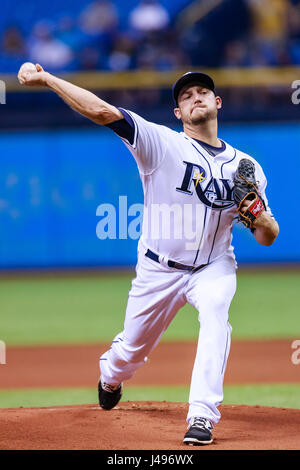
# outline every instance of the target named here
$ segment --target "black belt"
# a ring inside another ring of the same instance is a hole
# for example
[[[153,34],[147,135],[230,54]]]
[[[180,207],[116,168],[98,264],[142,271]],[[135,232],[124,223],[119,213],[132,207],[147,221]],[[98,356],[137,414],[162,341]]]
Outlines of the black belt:
[[[168,259],[167,264],[169,267],[187,271],[195,272],[201,269],[206,266],[207,266],[207,264],[203,264],[199,266],[195,267],[187,265],[182,264]],[[145,254],[145,256],[146,256],[154,261],[158,263],[160,263],[159,259],[159,255],[153,252],[152,252],[149,248]]]

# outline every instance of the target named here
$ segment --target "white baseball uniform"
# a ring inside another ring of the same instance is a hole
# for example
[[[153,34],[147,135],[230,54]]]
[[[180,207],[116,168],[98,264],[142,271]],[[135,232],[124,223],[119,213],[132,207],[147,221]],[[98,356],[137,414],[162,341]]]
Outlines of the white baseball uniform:
[[[100,369],[102,380],[114,386],[130,378],[145,361],[180,308],[187,302],[199,311],[200,330],[190,389],[188,420],[195,416],[204,417],[216,424],[220,418],[218,406],[223,401],[223,380],[230,347],[231,327],[228,320],[228,311],[236,289],[236,263],[232,245],[232,224],[237,214],[233,196],[233,176],[241,158],[249,158],[254,162],[260,190],[268,211],[272,216],[265,193],[266,179],[261,167],[254,159],[222,141],[222,148],[216,148],[163,126],[148,122],[135,113],[120,109],[125,119],[109,125],[121,138],[136,160],[143,186],[145,208],[142,232],[138,245],[138,260],[136,272],[129,295],[123,331],[114,340],[110,349],[100,357]]]

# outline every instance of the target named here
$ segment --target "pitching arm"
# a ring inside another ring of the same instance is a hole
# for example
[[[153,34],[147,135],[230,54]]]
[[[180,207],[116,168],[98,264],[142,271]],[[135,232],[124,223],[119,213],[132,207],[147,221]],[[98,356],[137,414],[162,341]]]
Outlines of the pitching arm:
[[[45,71],[40,64],[36,64],[36,72],[23,72],[19,71],[18,78],[21,85],[34,86],[46,86],[58,95],[73,109],[98,124],[105,125],[124,118],[120,110],[99,98],[91,92],[75,85],[65,80],[59,78]]]

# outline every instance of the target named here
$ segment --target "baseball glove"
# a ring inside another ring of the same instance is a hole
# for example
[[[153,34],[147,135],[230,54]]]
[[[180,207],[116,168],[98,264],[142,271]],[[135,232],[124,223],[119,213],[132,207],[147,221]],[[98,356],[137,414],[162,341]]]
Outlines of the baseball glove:
[[[253,228],[253,223],[266,208],[263,200],[260,195],[257,182],[255,178],[255,164],[250,160],[245,158],[240,160],[239,164],[234,176],[234,185],[233,192],[234,200],[237,206],[237,210],[239,214],[239,220],[248,228]],[[251,201],[251,203],[244,212],[241,209],[245,200]]]

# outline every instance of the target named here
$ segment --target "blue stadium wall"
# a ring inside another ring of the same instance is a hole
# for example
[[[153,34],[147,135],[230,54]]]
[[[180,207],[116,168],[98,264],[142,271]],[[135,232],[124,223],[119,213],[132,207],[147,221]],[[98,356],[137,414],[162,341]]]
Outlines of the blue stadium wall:
[[[1,153],[0,196],[0,269],[57,267],[130,266],[135,265],[137,240],[126,237],[126,227],[116,224],[116,231],[121,230],[121,238],[100,240],[96,233],[97,225],[103,218],[95,213],[100,204],[112,204],[117,210],[120,202],[136,210],[143,200],[141,184],[134,159],[120,140],[110,130],[96,127],[91,129],[82,130],[7,132],[0,133]],[[276,242],[272,247],[263,247],[257,244],[250,232],[239,225],[234,227],[234,245],[238,263],[300,262],[300,248],[299,239],[300,223],[296,208],[298,201],[298,176],[300,172],[300,161],[299,157],[300,139],[299,125],[295,124],[222,125],[220,136],[234,146],[252,155],[262,164],[268,179],[267,195],[272,209],[282,229]],[[127,222],[132,222],[136,216],[129,214]]]

